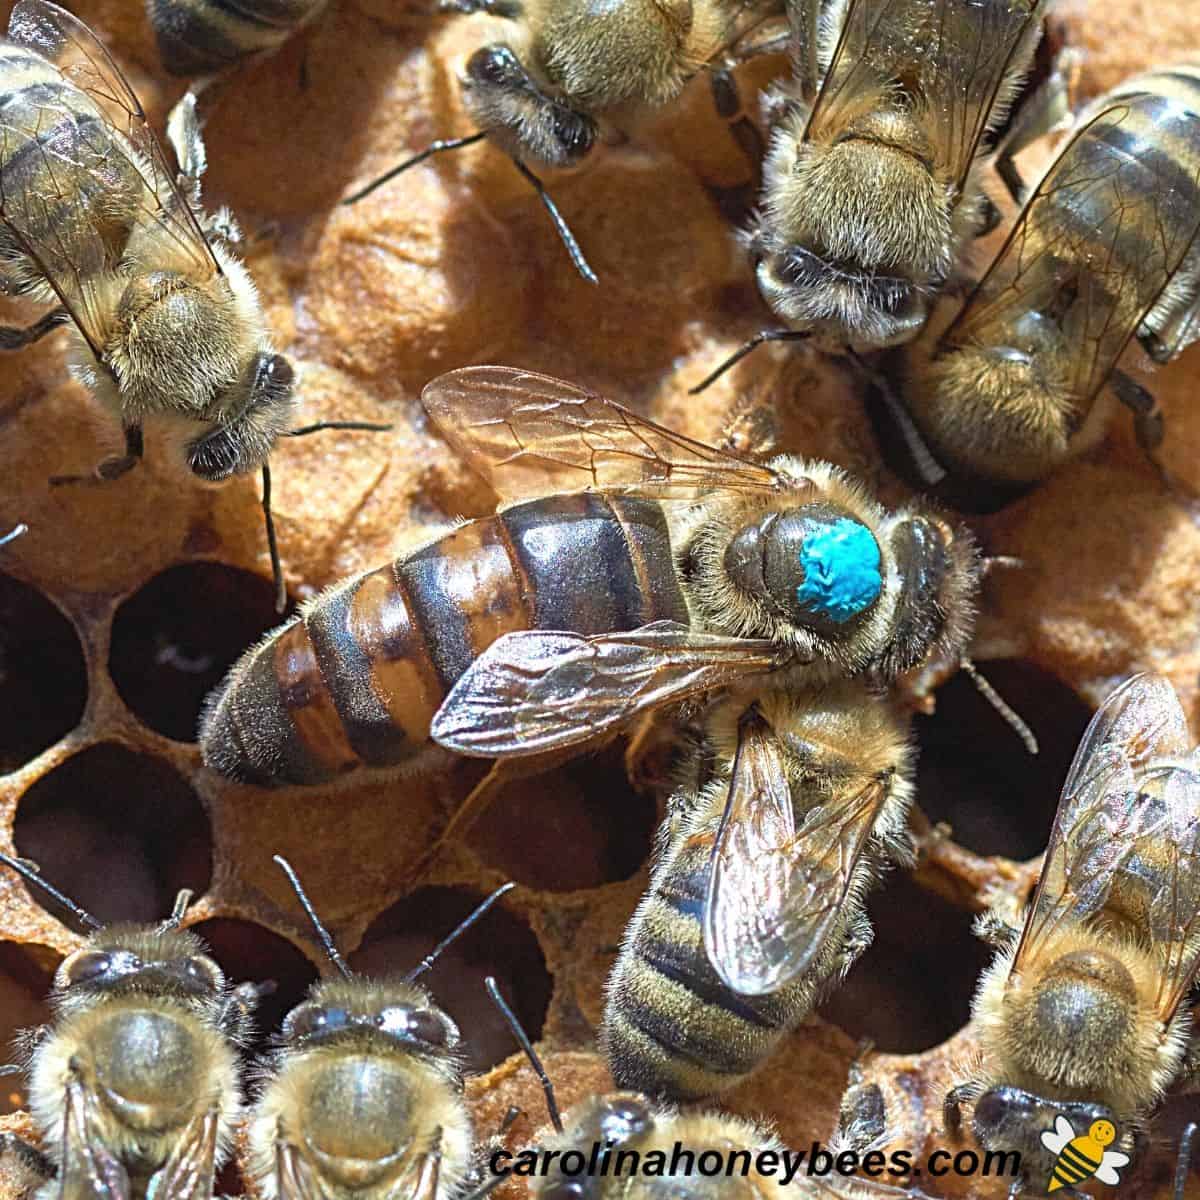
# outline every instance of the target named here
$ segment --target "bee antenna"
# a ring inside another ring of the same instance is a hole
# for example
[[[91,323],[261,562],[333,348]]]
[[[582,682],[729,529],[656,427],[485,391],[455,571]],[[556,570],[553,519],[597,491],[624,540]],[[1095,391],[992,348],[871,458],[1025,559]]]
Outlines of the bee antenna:
[[[1197,1122],[1189,1122],[1183,1131],[1180,1141],[1175,1171],[1173,1192],[1174,1200],[1183,1200],[1186,1181],[1190,1169],[1191,1149],[1193,1138],[1197,1128]]]
[[[963,658],[960,663],[961,669],[966,672],[980,693],[1014,731],[1020,739],[1030,755],[1037,755],[1039,750],[1037,738],[1029,726],[999,694],[992,685],[978,670],[974,663],[968,658]]]
[[[273,855],[273,861],[281,867],[324,948],[328,958],[345,979],[353,978],[352,972],[338,951],[330,934],[319,918],[290,863],[282,855]]]
[[[521,160],[514,157],[511,160],[518,171],[532,186],[549,217],[576,270],[584,280],[597,286],[600,281],[586,260],[572,232],[553,201],[540,178]]]
[[[342,205],[354,205],[398,175],[440,153],[459,149],[481,141],[486,137],[486,131],[479,131],[473,134],[454,139],[436,140],[423,150],[378,177],[361,189],[342,200]]]
[[[698,384],[688,390],[688,395],[695,395],[705,390],[740,361],[762,345],[768,342],[781,341],[801,341],[812,337],[811,331],[802,331],[790,330],[762,330],[749,339],[744,343]]]
[[[102,923],[79,905],[70,899],[42,877],[39,870],[35,864],[0,853],[0,861],[6,865],[28,882],[49,896],[62,906],[89,932],[99,931],[104,927]]]
[[[446,949],[482,917],[494,904],[500,898],[516,886],[515,882],[508,882],[497,889],[483,901],[426,956],[410,971],[404,977],[404,982],[410,983],[428,970]]]
[[[25,523],[20,522],[10,531],[2,537],[0,537],[0,547],[4,546],[8,544],[28,532],[28,527]]]
[[[179,928],[194,896],[194,892],[190,889],[184,888],[178,892],[173,905],[172,913],[160,926],[160,931],[169,931]]]
[[[278,547],[276,531],[271,506],[271,473],[268,465],[265,461],[262,466],[262,482],[263,488],[262,503],[270,561],[275,592],[275,611],[279,614],[283,613],[287,605],[287,594]]]
[[[379,423],[352,421],[322,421],[285,432],[282,436],[293,437],[300,437],[327,430],[348,430],[378,432],[384,432],[394,430],[394,425],[390,423]]]
[[[547,1073],[529,1038],[515,1014],[500,993],[494,977],[489,976],[485,980],[485,987],[530,1063],[542,1086],[551,1122],[557,1134],[563,1134],[563,1125],[552,1082]]]

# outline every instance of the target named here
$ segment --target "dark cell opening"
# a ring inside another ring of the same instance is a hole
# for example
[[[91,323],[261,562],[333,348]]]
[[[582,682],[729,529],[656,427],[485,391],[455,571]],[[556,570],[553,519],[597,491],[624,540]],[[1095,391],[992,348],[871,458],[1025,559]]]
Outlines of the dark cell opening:
[[[14,825],[14,840],[18,853],[38,863],[46,879],[102,921],[155,922],[169,914],[178,889],[190,887],[197,896],[207,889],[211,875],[211,835],[208,820],[198,797],[174,769],[160,760],[109,743],[89,748],[67,760],[30,787],[20,801]],[[56,903],[31,887],[33,899],[61,920],[65,918]]]
[[[484,990],[484,978],[491,974],[532,1040],[540,1035],[553,986],[540,947],[526,923],[504,908],[502,900],[443,953],[434,966],[417,980],[459,1025],[470,1070],[483,1072],[518,1050],[511,1033]],[[348,961],[355,970],[374,975],[406,973],[476,907],[483,897],[463,890],[432,887],[419,890],[386,910],[369,926],[361,947]]]
[[[550,773],[513,782],[502,789],[468,835],[468,843],[480,858],[516,881],[542,891],[563,892],[588,888],[632,877],[650,854],[656,815],[653,801],[633,791],[626,776],[622,747],[615,746],[596,756],[576,761]]]
[[[31,1028],[47,1022],[51,1015],[46,999],[52,982],[51,973],[38,965],[19,947],[11,943],[0,943],[0,1066],[15,1063],[19,1057],[15,1054],[14,1039],[18,1031]],[[0,1114],[10,1113],[25,1107],[27,1097],[23,1073],[0,1074]]]
[[[917,801],[932,822],[949,822],[956,842],[978,853],[1024,860],[1044,851],[1063,782],[1092,711],[1073,691],[1054,676],[1026,660],[999,660],[981,664],[980,670],[1010,706],[1027,722],[1039,740],[1039,754],[1030,757],[1015,734],[962,671],[938,690],[936,714],[915,720],[919,747]]]
[[[109,666],[111,675],[124,701],[137,716],[156,732],[181,741],[194,741],[204,700],[242,653],[280,620],[273,606],[273,590],[270,582],[257,574],[219,564],[202,562],[177,566],[158,574],[119,608],[114,619]]]
[[[82,647],[72,624],[37,590],[0,573],[0,710],[6,717],[0,724],[0,773],[12,772],[55,743],[79,723],[87,700],[87,676]]]
[[[822,1006],[821,1015],[855,1038],[870,1038],[881,1052],[911,1053],[931,1049],[959,1030],[969,1020],[970,1004],[980,973],[990,960],[992,951],[971,933],[972,915],[921,889],[905,874],[895,872],[869,900],[868,911],[875,933],[875,941],[854,966],[842,987]]]
[[[286,1014],[303,1000],[311,984],[316,980],[318,972],[303,952],[285,938],[253,922],[232,918],[214,918],[194,924],[191,929],[209,945],[214,958],[234,985],[248,981],[256,983],[273,982],[275,986],[271,994],[261,997],[254,1015],[251,1048],[256,1052],[264,1050],[272,1036],[277,1033]]]

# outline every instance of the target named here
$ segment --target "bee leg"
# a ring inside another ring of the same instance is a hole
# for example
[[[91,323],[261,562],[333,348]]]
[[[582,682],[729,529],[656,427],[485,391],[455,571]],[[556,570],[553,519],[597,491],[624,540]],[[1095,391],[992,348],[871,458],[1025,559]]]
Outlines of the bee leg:
[[[874,1044],[870,1039],[862,1039],[848,1071],[848,1085],[840,1104],[837,1137],[846,1147],[861,1153],[873,1145],[881,1142],[886,1130],[886,1107],[881,1090],[877,1084],[866,1082],[863,1069],[864,1059],[873,1052]]]
[[[168,116],[166,134],[179,167],[180,183],[194,203],[199,203],[199,181],[207,168],[207,156],[197,112],[197,93],[190,88],[174,106]]]
[[[688,395],[695,395],[705,390],[714,382],[745,357],[767,342],[782,341],[802,341],[812,336],[810,331],[784,330],[762,330],[749,339],[698,384],[688,390]]]
[[[1015,928],[996,910],[987,910],[978,916],[972,926],[972,932],[985,943],[999,950],[1006,950],[1011,948],[1019,937],[1021,932],[1019,928]]]
[[[68,484],[85,483],[91,484],[114,481],[130,471],[141,461],[144,455],[144,443],[142,425],[138,423],[124,426],[125,448],[125,455],[103,460],[90,475],[76,475],[52,476],[50,480],[51,486],[60,486]]]
[[[993,232],[1000,224],[1002,220],[1002,213],[998,206],[987,196],[983,194],[980,205],[980,222],[972,235],[976,238],[982,238]]]
[[[1067,47],[1057,55],[1050,77],[1014,112],[1012,124],[995,151],[995,168],[1015,203],[1024,205],[1027,189],[1014,161],[1016,156],[1035,142],[1058,128],[1070,124],[1073,119],[1072,96],[1082,57],[1078,51]]]
[[[237,986],[228,996],[218,1017],[218,1025],[229,1038],[239,1043],[250,1031],[250,1019],[261,999],[274,993],[277,987],[274,980],[258,982],[245,982]]]
[[[1168,490],[1174,492],[1185,491],[1167,470],[1156,453],[1163,441],[1165,430],[1162,412],[1153,394],[1146,388],[1124,372],[1115,368],[1110,375],[1110,386],[1119,400],[1133,415],[1136,440]]]
[[[70,318],[66,309],[60,307],[51,311],[29,326],[22,328],[16,327],[0,326],[0,350],[18,350],[37,341],[60,326],[69,322]]]
[[[57,1169],[48,1157],[39,1149],[13,1133],[0,1133],[0,1167],[4,1167],[6,1160],[13,1166],[4,1169],[3,1173],[7,1175],[11,1172],[20,1176],[34,1176],[39,1183],[53,1179],[57,1173]]]
[[[943,1101],[943,1122],[947,1131],[956,1136],[962,1131],[962,1105],[975,1100],[982,1091],[976,1081],[957,1085],[948,1091]]]
[[[761,134],[751,119],[745,114],[740,91],[731,69],[727,66],[712,68],[709,73],[714,106],[719,116],[726,121],[731,135],[757,175],[765,154],[765,147]]]

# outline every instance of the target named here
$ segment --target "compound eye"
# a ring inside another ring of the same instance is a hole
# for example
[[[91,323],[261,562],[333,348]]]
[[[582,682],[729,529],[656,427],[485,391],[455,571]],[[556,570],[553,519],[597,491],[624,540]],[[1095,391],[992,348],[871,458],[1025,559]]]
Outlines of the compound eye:
[[[267,385],[274,389],[280,389],[290,387],[294,380],[294,370],[290,362],[286,357],[277,354],[272,356],[268,361],[264,369],[264,375]]]
[[[303,1039],[324,1031],[328,1026],[327,1012],[324,1008],[314,1005],[303,1005],[291,1012],[285,1020],[283,1032],[286,1040]]]
[[[513,84],[524,77],[514,53],[507,46],[495,45],[483,47],[474,53],[468,61],[466,67],[467,74],[471,80],[477,83],[500,87]]]
[[[448,1043],[450,1032],[445,1022],[433,1012],[406,1006],[393,1006],[383,1010],[379,1019],[380,1027],[388,1032],[435,1047],[444,1047]]]
[[[620,1143],[644,1133],[652,1124],[652,1117],[649,1109],[644,1103],[631,1097],[621,1097],[606,1104],[601,1116],[601,1128],[604,1139]]]
[[[579,1200],[586,1195],[586,1188],[584,1183],[578,1179],[559,1180],[539,1192],[541,1200]]]
[[[214,963],[206,958],[188,958],[185,963],[184,969],[189,979],[202,986],[207,990],[214,992],[220,991],[224,983],[224,977]]]
[[[92,982],[108,974],[112,965],[111,955],[105,952],[94,951],[82,953],[67,966],[67,986]]]
[[[595,139],[595,126],[588,120],[579,114],[569,110],[558,108],[555,112],[553,118],[554,137],[573,161],[581,158],[591,150]]]

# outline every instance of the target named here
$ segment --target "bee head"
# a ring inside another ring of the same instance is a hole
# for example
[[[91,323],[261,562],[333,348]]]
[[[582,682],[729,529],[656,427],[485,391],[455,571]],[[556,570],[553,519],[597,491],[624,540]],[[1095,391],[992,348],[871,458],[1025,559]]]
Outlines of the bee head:
[[[94,934],[83,947],[69,955],[59,966],[54,979],[54,1000],[63,1007],[86,1007],[110,997],[137,994],[168,999],[199,1010],[215,1005],[226,989],[225,977],[196,935],[177,929],[154,929],[143,926],[112,925]]]
[[[222,399],[221,406],[235,414],[229,421],[215,425],[187,446],[188,467],[196,476],[209,482],[219,482],[232,476],[256,470],[268,459],[276,441],[290,423],[294,370],[289,360],[282,355],[260,350],[251,358],[241,376]]]
[[[455,1051],[460,1039],[459,1029],[449,1017],[434,1005],[423,990],[410,984],[386,981],[352,978],[326,981],[314,985],[307,999],[288,1014],[282,1026],[281,1041],[286,1047],[304,1049],[348,1041],[369,1042],[378,1046],[437,1057],[445,1056]]]
[[[463,85],[465,103],[479,129],[515,159],[529,159],[546,166],[560,168],[576,166],[588,155],[596,142],[597,128],[592,118],[551,95],[538,85],[517,55],[509,46],[497,43],[482,47],[468,59]]]
[[[871,530],[844,510],[831,504],[815,503],[781,513],[771,512],[744,528],[731,540],[724,554],[725,571],[737,586],[757,597],[785,620],[825,638],[840,638],[853,629],[875,606],[883,589],[882,560],[879,544]]]
[[[604,1148],[611,1145],[613,1151],[652,1132],[655,1123],[653,1110],[644,1097],[635,1092],[619,1092],[594,1097],[581,1103],[567,1114],[564,1133],[554,1139],[553,1148],[582,1150],[586,1156],[594,1144]],[[543,1185],[535,1191],[540,1200],[588,1200],[601,1194],[602,1179],[588,1174],[568,1174],[557,1167],[552,1168]]]

